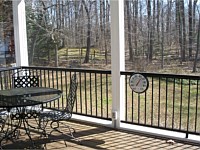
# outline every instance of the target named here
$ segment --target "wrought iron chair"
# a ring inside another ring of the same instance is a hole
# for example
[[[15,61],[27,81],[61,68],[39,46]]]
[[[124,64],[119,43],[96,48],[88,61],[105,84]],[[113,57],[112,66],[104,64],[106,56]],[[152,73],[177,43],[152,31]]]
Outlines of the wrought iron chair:
[[[61,132],[60,133],[64,134],[64,132],[62,131],[60,126],[61,124],[66,128],[69,130],[69,134],[65,134],[66,135],[79,141],[78,139],[74,137],[73,132],[74,134],[75,130],[74,128],[69,126],[62,122],[60,121],[65,121],[69,120],[72,116],[72,113],[75,101],[76,101],[76,93],[78,84],[77,80],[76,73],[72,75],[70,83],[70,87],[69,92],[67,98],[66,106],[65,109],[62,110],[50,108],[44,108],[42,112],[41,112],[39,117],[40,121],[40,123],[43,123],[44,132],[47,125],[50,121],[50,126],[52,130],[50,132],[50,136],[53,131]],[[46,136],[46,133],[45,134]]]
[[[39,87],[39,73],[35,71],[31,70],[23,69],[21,69],[12,74],[12,82],[13,88],[20,88],[35,87]],[[39,113],[42,109],[42,106],[40,105],[33,105],[35,106],[31,106],[21,107],[13,108],[10,110],[11,116],[14,119],[12,120],[17,120],[20,116],[24,116],[28,118],[33,118],[37,119],[37,117]]]

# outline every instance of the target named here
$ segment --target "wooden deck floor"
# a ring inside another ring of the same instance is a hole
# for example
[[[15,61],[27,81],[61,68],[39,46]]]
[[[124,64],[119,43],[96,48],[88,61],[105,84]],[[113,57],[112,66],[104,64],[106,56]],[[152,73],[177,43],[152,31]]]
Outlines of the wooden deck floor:
[[[76,122],[72,121],[74,122],[69,122],[69,125],[73,126],[76,130],[74,136],[78,138],[81,142],[77,141],[59,133],[55,132],[47,138],[41,138],[37,132],[32,132],[32,136],[34,140],[36,148],[35,149],[44,149],[53,150],[58,149],[81,150],[92,150],[96,149],[121,150],[149,149],[153,150],[154,149],[173,149],[182,150],[180,149],[189,150],[195,150],[200,149],[200,145],[195,145],[187,143],[183,143],[175,141],[174,145],[166,142],[169,139],[161,139],[157,137],[152,137],[139,134],[133,132],[129,132],[118,130],[116,130],[109,128],[92,124],[88,124],[80,122]],[[8,141],[3,147],[3,149],[33,149],[30,145],[30,141],[27,136],[23,134],[22,130],[20,138],[13,143]]]

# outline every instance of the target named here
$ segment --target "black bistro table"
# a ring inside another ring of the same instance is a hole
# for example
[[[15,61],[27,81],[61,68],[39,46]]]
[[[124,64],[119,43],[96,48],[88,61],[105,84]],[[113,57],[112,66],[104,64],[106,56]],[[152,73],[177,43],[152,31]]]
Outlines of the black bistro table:
[[[44,87],[25,87],[23,88],[15,88],[4,90],[0,90],[0,108],[1,122],[5,122],[6,123],[5,127],[1,127],[1,133],[3,133],[3,136],[1,136],[0,143],[1,144],[3,140],[8,139],[12,141],[16,136],[17,131],[20,131],[17,129],[21,128],[24,129],[30,140],[33,144],[34,145],[30,132],[30,128],[42,129],[39,123],[38,122],[37,127],[34,127],[27,122],[31,118],[37,118],[40,112],[43,108],[43,105],[49,102],[56,100],[60,98],[62,94],[62,91],[57,89]],[[17,124],[16,122],[17,119]]]

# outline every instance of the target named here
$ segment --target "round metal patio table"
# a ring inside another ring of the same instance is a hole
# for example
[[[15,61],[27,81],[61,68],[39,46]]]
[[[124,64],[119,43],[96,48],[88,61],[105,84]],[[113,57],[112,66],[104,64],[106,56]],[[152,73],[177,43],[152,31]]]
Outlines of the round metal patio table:
[[[20,128],[22,127],[25,131],[32,143],[34,144],[31,137],[29,128],[35,128],[28,123],[28,119],[35,118],[37,118],[40,112],[43,108],[43,104],[56,100],[60,98],[62,94],[62,91],[57,89],[44,87],[26,87],[22,88],[15,88],[4,90],[0,90],[0,106],[1,110],[0,111],[1,117],[0,119],[6,122],[8,120],[10,121],[7,126],[6,133],[5,131],[2,138],[1,136],[0,145],[4,139],[8,139],[8,138],[12,140],[12,136],[15,136],[15,132]],[[12,124],[13,119],[14,120],[18,120],[18,124]],[[35,106],[41,106],[40,110],[35,109]],[[39,128],[40,127],[38,123],[38,130]]]

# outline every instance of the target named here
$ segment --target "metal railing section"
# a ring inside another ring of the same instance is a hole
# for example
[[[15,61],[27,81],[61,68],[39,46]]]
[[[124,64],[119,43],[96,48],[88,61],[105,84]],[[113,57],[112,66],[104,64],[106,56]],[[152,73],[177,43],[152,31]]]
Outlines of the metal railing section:
[[[121,75],[125,76],[125,109],[126,110],[125,119],[121,121],[132,124],[163,129],[175,131],[182,132],[186,133],[186,139],[188,136],[188,134],[193,134],[200,135],[200,99],[199,101],[200,77],[198,76],[181,75],[169,74],[163,74],[145,73],[141,73],[148,78],[149,82],[149,87],[147,91],[141,94],[135,93],[130,89],[129,84],[129,79],[134,72],[121,72]]]
[[[63,92],[62,98],[55,101],[51,103],[47,103],[48,107],[57,107],[63,110],[66,106],[66,99],[69,89],[70,79],[72,75],[76,72],[78,80],[77,99],[75,106],[73,110],[74,113],[88,116],[93,117],[111,120],[111,109],[112,105],[111,98],[111,71],[93,70],[65,68],[54,68],[34,67],[21,67],[24,69],[29,69],[34,70],[40,74],[40,86],[46,87],[50,87],[62,90]]]
[[[200,76],[179,75],[171,74],[143,73],[141,73],[149,79],[149,87],[146,92],[140,94],[133,92],[129,86],[129,80],[133,72],[121,72],[121,76],[125,76],[125,119],[120,121],[127,123],[138,125],[186,133],[186,137],[190,134],[200,135],[200,102],[199,98],[200,88]],[[0,90],[12,88],[12,79],[11,77],[14,72],[20,69],[35,72],[39,75],[40,86],[56,88],[63,91],[62,97],[56,101],[45,104],[49,107],[56,107],[60,109],[64,109],[66,105],[66,99],[69,88],[70,80],[73,73],[77,72],[78,81],[77,100],[73,112],[74,113],[87,116],[104,119],[111,120],[112,108],[112,104],[111,71],[81,69],[65,68],[43,67],[17,67],[0,70]]]

